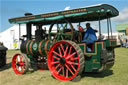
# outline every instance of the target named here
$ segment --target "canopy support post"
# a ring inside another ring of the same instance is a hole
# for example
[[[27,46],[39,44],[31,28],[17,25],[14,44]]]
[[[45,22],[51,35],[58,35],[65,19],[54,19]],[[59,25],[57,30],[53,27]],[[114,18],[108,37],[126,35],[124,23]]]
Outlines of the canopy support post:
[[[107,21],[108,33],[108,40],[109,38],[109,21],[107,16]]]
[[[99,15],[99,38],[101,41],[101,24],[100,17],[100,13]]]
[[[111,37],[113,40],[112,31],[111,20],[110,16],[109,18],[109,23],[110,25]]]

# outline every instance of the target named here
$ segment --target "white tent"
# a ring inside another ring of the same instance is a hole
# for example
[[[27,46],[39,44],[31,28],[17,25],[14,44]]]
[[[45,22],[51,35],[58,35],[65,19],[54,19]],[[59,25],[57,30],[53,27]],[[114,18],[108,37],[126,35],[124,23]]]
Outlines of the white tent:
[[[9,49],[14,49],[14,46],[13,45],[16,40],[18,45],[19,43],[19,25],[13,25],[13,26],[1,33],[0,34],[0,42],[4,42],[2,43]],[[26,25],[21,25],[21,30],[22,34],[20,35],[22,35],[26,34],[25,29],[26,31],[25,26]],[[19,44],[18,47],[19,49]]]
[[[4,42],[2,43],[9,49],[19,49],[20,47],[19,34],[19,25],[17,24],[14,25],[8,29],[1,33],[0,34],[0,42]],[[21,32],[20,36],[26,35],[26,26],[27,25],[24,24],[20,25],[20,30]],[[36,28],[37,27],[33,26],[32,27],[34,30],[32,30],[32,34],[34,34],[35,31],[34,31]],[[14,46],[14,44],[17,44],[17,47]]]
[[[0,33],[0,42],[4,42],[2,43],[9,49],[19,49],[20,47],[20,42],[19,37],[21,36],[26,35],[26,25],[25,24],[21,24],[20,27],[20,36],[19,35],[19,26],[20,25],[16,24],[14,25],[8,29],[3,32]],[[35,35],[36,26],[32,26],[32,35]],[[49,26],[42,26],[44,27],[42,28],[46,27],[47,32],[48,32]],[[54,26],[53,29],[54,30],[57,28]],[[15,47],[15,45],[16,43],[17,47]]]

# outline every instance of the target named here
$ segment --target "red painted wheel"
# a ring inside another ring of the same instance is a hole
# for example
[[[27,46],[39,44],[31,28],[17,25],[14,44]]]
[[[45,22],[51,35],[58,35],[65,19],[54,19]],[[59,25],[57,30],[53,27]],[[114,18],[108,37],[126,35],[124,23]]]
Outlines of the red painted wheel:
[[[29,65],[26,55],[24,54],[20,55],[22,54],[17,54],[13,56],[12,63],[12,67],[15,73],[20,75],[25,73],[28,69]]]
[[[67,41],[61,40],[63,41],[56,42],[50,49],[48,55],[48,66],[51,73],[55,78],[60,80],[65,81],[72,80],[74,78],[82,72],[84,67],[84,62],[85,62],[83,53],[79,46],[75,43],[71,41]]]

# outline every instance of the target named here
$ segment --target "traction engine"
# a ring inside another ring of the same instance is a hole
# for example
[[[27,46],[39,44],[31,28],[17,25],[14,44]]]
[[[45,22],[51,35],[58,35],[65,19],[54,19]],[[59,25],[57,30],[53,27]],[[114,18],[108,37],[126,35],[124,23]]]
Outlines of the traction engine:
[[[26,34],[21,37],[20,36],[21,44],[20,48],[21,54],[15,54],[12,60],[12,65],[13,69],[16,74],[22,74],[26,73],[29,68],[44,70],[48,68],[52,75],[52,76],[59,80],[66,81],[73,80],[77,80],[83,72],[87,72],[85,73],[92,72],[102,72],[111,68],[114,64],[115,60],[115,56],[114,49],[117,45],[116,43],[116,39],[113,38],[112,33],[112,29],[111,22],[110,18],[113,17],[120,15],[119,14],[118,10],[112,6],[107,4],[103,4],[94,6],[90,7],[87,7],[69,10],[62,11],[43,14],[37,15],[33,15],[30,13],[24,14],[27,16],[14,18],[9,19],[9,22],[15,24],[19,24],[19,30],[20,28],[20,24],[24,23],[25,25],[26,23]],[[85,32],[81,25],[81,22],[85,22],[86,21],[98,21],[99,25],[99,39],[98,39],[92,43],[88,44],[85,42],[83,42],[84,38]],[[108,38],[104,40],[101,36],[101,20],[105,20],[106,18],[107,24]],[[36,26],[36,30],[34,31],[33,30],[32,26]],[[79,28],[78,29],[75,27],[76,23]],[[110,30],[111,32],[111,36],[109,35]],[[36,32],[33,34],[31,32]],[[89,48],[90,50],[87,49]]]

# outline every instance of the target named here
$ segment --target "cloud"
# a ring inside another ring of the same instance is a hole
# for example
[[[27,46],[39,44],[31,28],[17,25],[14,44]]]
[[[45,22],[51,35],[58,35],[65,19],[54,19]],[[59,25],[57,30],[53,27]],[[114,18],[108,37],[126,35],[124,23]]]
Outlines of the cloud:
[[[119,16],[118,16],[112,19],[115,21],[118,22],[128,22],[128,8],[124,8],[120,13],[119,11]]]
[[[69,10],[70,8],[70,6],[67,6],[67,8],[66,6],[64,10]]]

